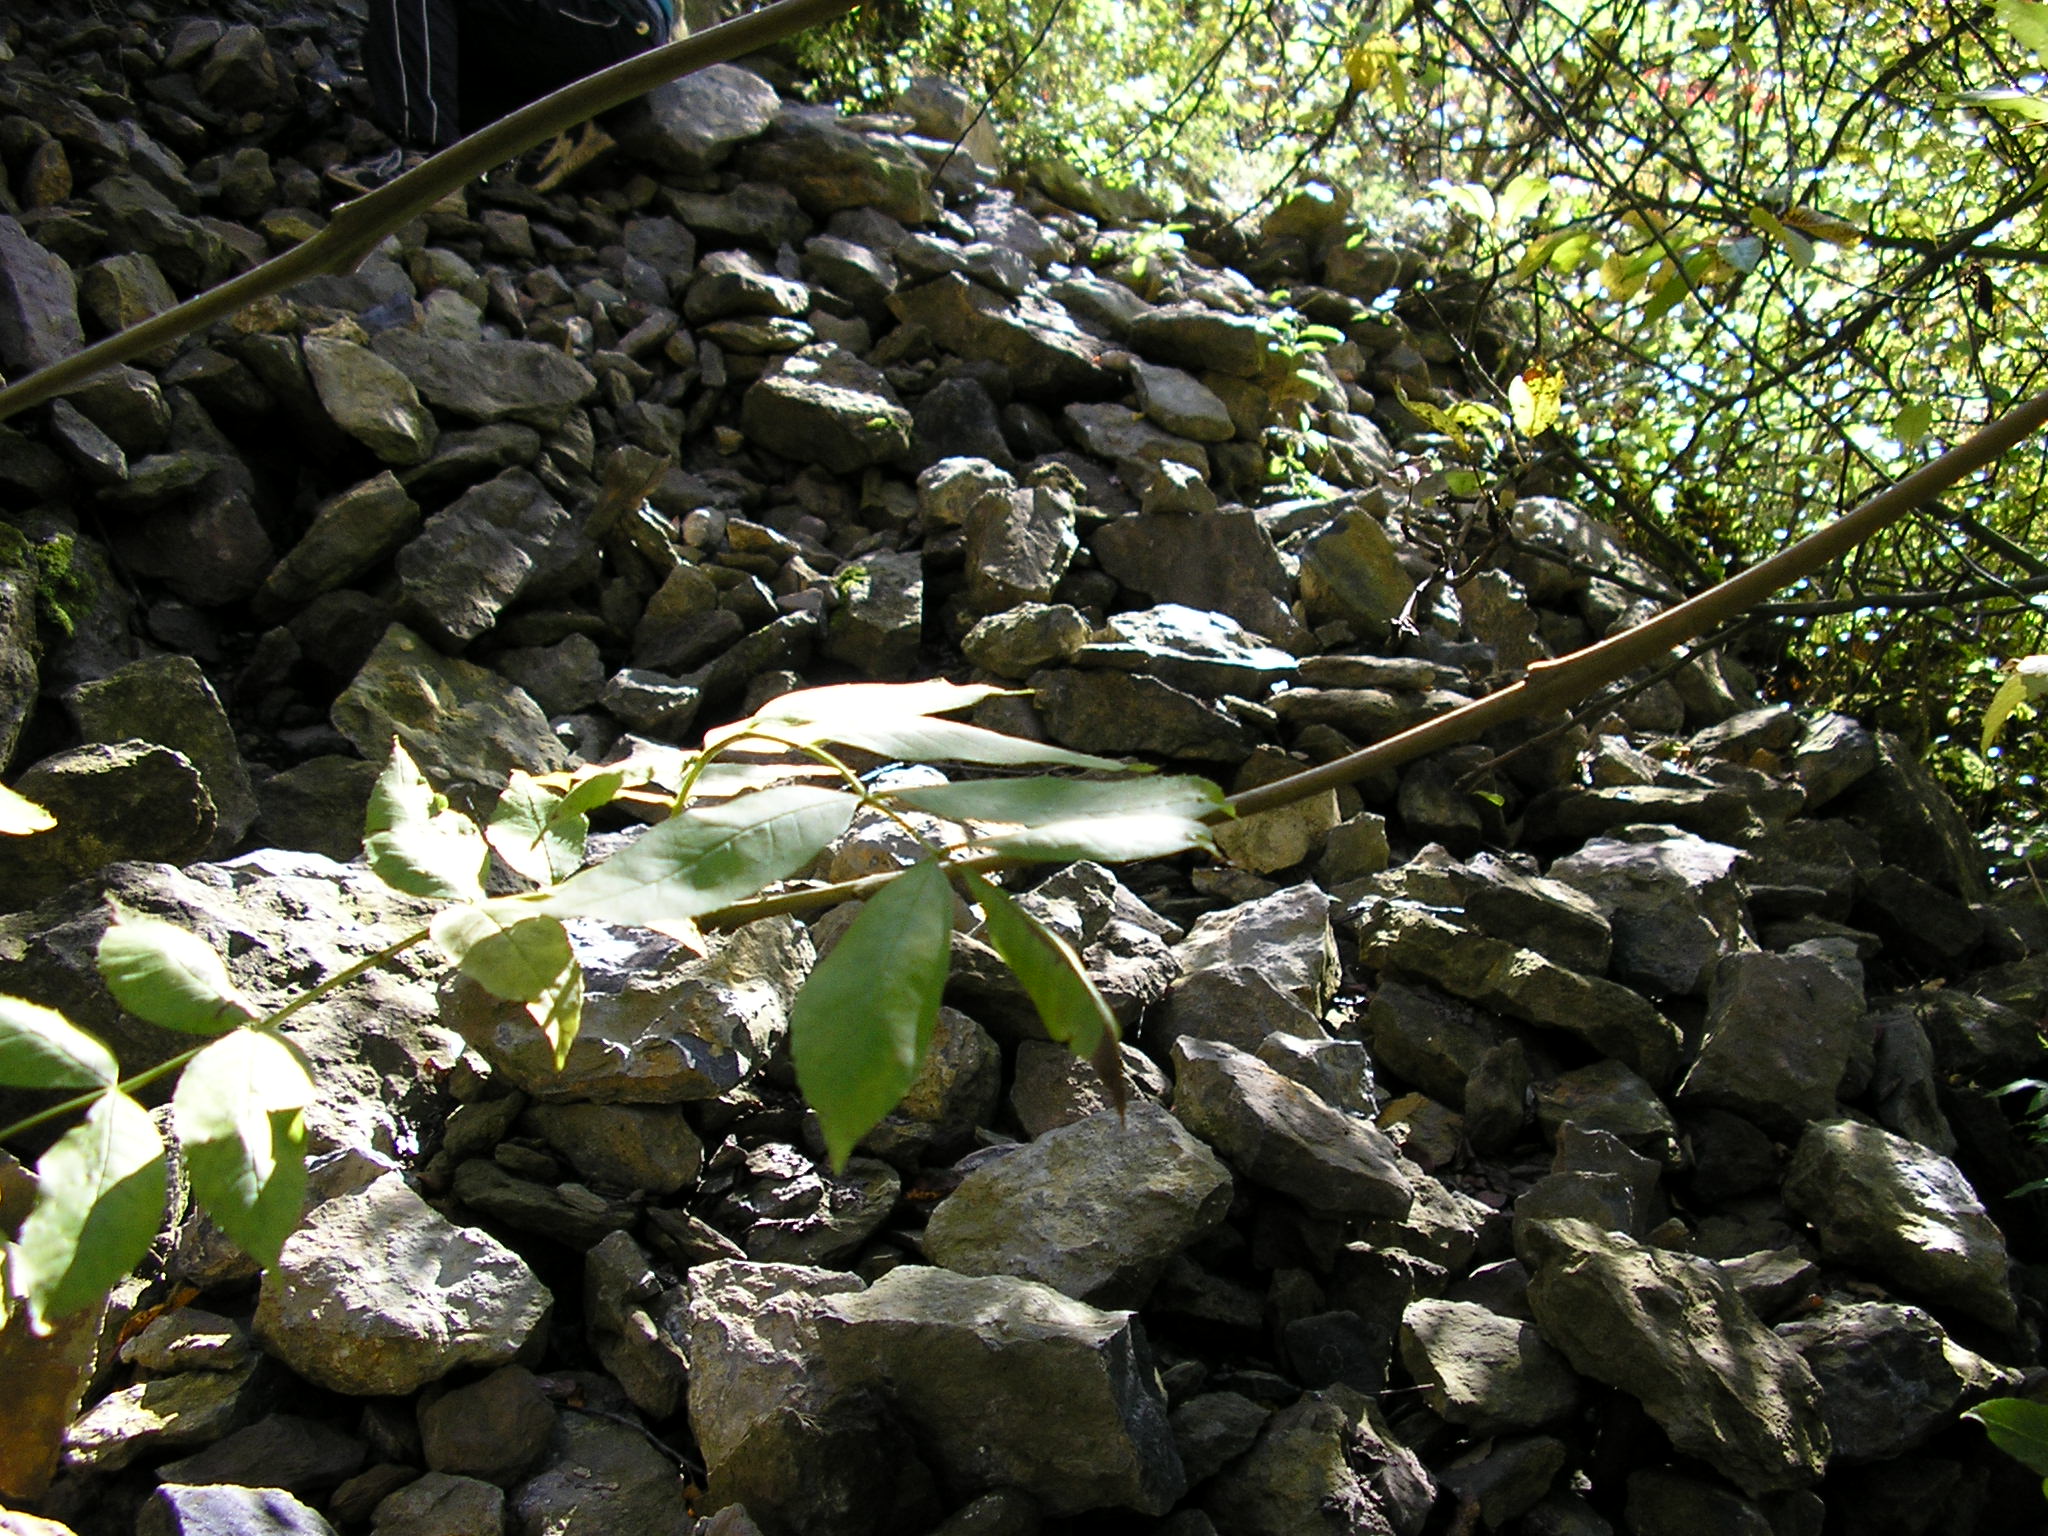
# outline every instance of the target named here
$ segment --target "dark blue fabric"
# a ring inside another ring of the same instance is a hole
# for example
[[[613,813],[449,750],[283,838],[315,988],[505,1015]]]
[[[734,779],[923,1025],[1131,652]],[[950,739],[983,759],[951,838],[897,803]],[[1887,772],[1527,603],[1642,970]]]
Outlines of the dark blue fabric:
[[[397,140],[423,148],[438,149],[561,87],[669,40],[675,19],[674,0],[369,0],[369,25],[363,52],[376,117]]]

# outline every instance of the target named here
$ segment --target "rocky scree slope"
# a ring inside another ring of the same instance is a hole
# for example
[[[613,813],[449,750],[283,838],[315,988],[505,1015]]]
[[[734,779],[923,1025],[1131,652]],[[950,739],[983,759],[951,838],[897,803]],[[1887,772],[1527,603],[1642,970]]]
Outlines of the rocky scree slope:
[[[1053,1044],[973,931],[963,932],[936,1046],[912,1095],[835,1177],[792,1090],[784,1041],[790,996],[848,914],[758,923],[698,958],[653,933],[583,924],[585,1031],[564,1072],[549,1071],[514,1014],[413,954],[303,1014],[294,1032],[325,1084],[305,1227],[265,1277],[201,1218],[178,1212],[152,1273],[46,1340],[0,1333],[0,1527],[14,1532],[741,1533],[1521,1533],[1525,1536],[1898,1536],[2039,1529],[2039,1489],[1957,1413],[2037,1381],[2044,1292],[2041,1158],[1988,1090],[2039,1069],[2048,934],[2035,907],[1992,898],[1961,820],[1895,740],[1760,700],[1712,659],[1646,679],[1590,728],[1517,729],[1223,831],[1229,856],[1035,876],[1023,900],[1072,941],[1127,1028],[1128,1115]],[[1358,236],[1339,199],[1303,197],[1205,256],[1134,238],[1113,198],[1068,175],[995,181],[997,146],[945,157],[963,102],[935,86],[898,118],[845,118],[779,95],[766,65],[714,69],[658,94],[610,167],[547,197],[500,177],[436,208],[348,278],[318,280],[0,431],[0,764],[61,826],[0,847],[4,989],[65,1010],[143,1066],[169,1044],[115,1009],[90,961],[115,903],[198,931],[272,1005],[419,922],[354,859],[368,783],[394,734],[446,788],[485,801],[505,777],[693,733],[796,685],[946,672],[1032,688],[983,707],[997,727],[1258,784],[1377,739],[1655,609],[1671,584],[1569,503],[1523,498],[1497,560],[1465,570],[1476,511],[1455,502],[1400,398],[1450,401],[1512,350],[1454,277]],[[372,149],[345,32],[325,11],[56,7],[0,24],[0,368],[13,377],[300,238],[332,206],[321,168]],[[1319,436],[1297,446],[1335,496],[1268,483],[1266,434],[1298,393]],[[859,824],[815,873],[839,879],[902,861],[897,830]],[[1347,339],[1303,363],[1273,289]],[[0,1221],[19,1220],[25,1176],[7,1166]]]

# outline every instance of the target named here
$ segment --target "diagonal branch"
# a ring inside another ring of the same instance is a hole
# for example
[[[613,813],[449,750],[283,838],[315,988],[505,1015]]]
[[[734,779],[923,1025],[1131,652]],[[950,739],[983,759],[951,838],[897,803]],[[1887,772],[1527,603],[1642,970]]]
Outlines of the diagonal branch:
[[[761,48],[856,8],[860,0],[778,0],[766,7],[696,35],[650,51],[571,84],[439,152],[412,171],[338,209],[325,229],[288,251],[223,284],[0,389],[0,420],[74,389],[95,373],[229,316],[246,305],[316,275],[348,273],[389,234],[471,180],[581,122],[630,101],[663,83]]]

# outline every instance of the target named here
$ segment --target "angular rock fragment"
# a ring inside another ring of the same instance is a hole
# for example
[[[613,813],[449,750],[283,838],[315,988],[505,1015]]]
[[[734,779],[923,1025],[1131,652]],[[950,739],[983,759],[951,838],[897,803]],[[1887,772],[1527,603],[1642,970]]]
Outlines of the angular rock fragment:
[[[1174,1042],[1175,1082],[1173,1113],[1249,1180],[1293,1197],[1312,1211],[1400,1218],[1408,1213],[1414,1189],[1392,1142],[1371,1124],[1343,1113],[1251,1056],[1227,1044],[1185,1036]]]
[[[1711,1266],[1572,1219],[1543,1224],[1539,1261],[1528,1300],[1545,1340],[1562,1352],[1577,1372],[1635,1396],[1681,1452],[1697,1457],[1751,1495],[1799,1487],[1820,1478],[1831,1449],[1818,1383],[1794,1350],[1761,1324],[1727,1278]]]
[[[552,1299],[520,1258],[480,1232],[454,1226],[420,1200],[397,1174],[389,1174],[353,1195],[341,1196],[316,1208],[286,1244],[278,1264],[266,1273],[253,1326],[266,1349],[305,1378],[334,1391],[363,1396],[404,1394],[461,1368],[505,1364],[525,1350],[545,1321]]]
[[[1169,1259],[1220,1223],[1230,1203],[1232,1187],[1228,1170],[1168,1112],[1141,1100],[1121,1115],[1107,1111],[1050,1131],[1017,1151],[975,1170],[933,1211],[922,1245],[929,1261],[965,1275],[1007,1274],[1041,1282],[1094,1306],[1140,1306]]]
[[[1810,1125],[1800,1139],[1783,1187],[1787,1205],[1813,1224],[1826,1259],[1866,1267],[1934,1306],[1949,1306],[1997,1328],[2011,1329],[2016,1317],[2004,1238],[1953,1161],[1875,1126],[1839,1118]]]

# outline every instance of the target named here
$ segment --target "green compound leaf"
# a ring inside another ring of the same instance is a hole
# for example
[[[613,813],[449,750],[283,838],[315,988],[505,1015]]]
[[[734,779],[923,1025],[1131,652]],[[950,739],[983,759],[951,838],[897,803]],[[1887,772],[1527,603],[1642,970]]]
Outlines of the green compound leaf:
[[[391,759],[375,783],[366,816],[365,850],[374,874],[393,889],[416,896],[456,900],[480,900],[488,847],[475,823],[434,790],[400,744],[394,738]]]
[[[1973,1419],[1984,1426],[1993,1444],[2038,1474],[2048,1476],[2048,1405],[2013,1397],[1989,1400],[1967,1411],[1961,1417]]]
[[[188,931],[158,919],[122,914],[103,936],[97,951],[97,967],[116,1000],[127,1012],[154,1024],[188,1033],[214,1035],[252,1021],[258,1014],[232,981],[221,958],[206,943]]]
[[[1093,819],[1148,815],[1196,819],[1219,810],[1225,805],[1222,791],[1208,780],[1192,776],[1155,776],[1105,781],[1034,777],[917,787],[889,792],[885,798],[891,803],[958,821],[982,821],[1028,827]]]
[[[967,874],[969,893],[985,917],[985,935],[1017,978],[1034,1005],[1049,1035],[1096,1065],[1119,1108],[1124,1104],[1125,1091],[1116,1022],[1073,949],[1008,895],[979,876]]]
[[[791,1010],[791,1047],[799,1088],[818,1115],[833,1167],[842,1169],[859,1139],[894,1108],[912,1084],[930,1042],[950,964],[953,905],[947,879],[935,862],[923,861],[883,887],[866,905],[801,988]]]
[[[1200,821],[1178,816],[1140,815],[1110,819],[1058,822],[976,840],[976,846],[1007,857],[1040,861],[1067,862],[1084,859],[1113,862],[1168,856],[1194,848],[1214,849],[1212,830]]]
[[[2011,664],[1986,711],[1980,741],[1980,754],[1988,754],[2015,709],[2048,693],[2048,656],[2035,655],[2019,659]]]
[[[549,1041],[558,1072],[566,1062],[580,1025],[583,979],[566,928],[555,916],[531,915],[525,907],[511,903],[448,908],[435,915],[429,931],[434,942],[473,980],[497,997],[521,1003]]]
[[[164,1145],[148,1112],[127,1095],[110,1091],[95,1103],[82,1122],[53,1144],[37,1164],[39,1198],[9,1252],[12,1287],[27,1302],[31,1322],[38,1330],[99,1300],[144,1258],[163,1220],[167,1181]]]
[[[256,1030],[243,1028],[221,1038],[188,1063],[173,1097],[173,1117],[194,1195],[238,1246],[268,1268],[299,1220],[305,1191],[303,1108],[314,1098],[315,1086],[300,1055],[284,1039]]]
[[[859,802],[849,794],[803,786],[765,790],[720,804],[689,808],[652,828],[621,853],[522,904],[523,910],[633,924],[654,924],[710,912],[751,895],[803,868],[848,827]]]
[[[706,747],[735,743],[749,737],[797,745],[834,744],[910,761],[945,761],[1005,766],[1054,765],[1124,772],[1147,772],[1147,768],[1009,736],[965,723],[932,718],[1012,690],[983,685],[959,685],[939,680],[910,684],[852,684],[801,691],[774,699],[753,717],[706,735]]]
[[[516,770],[498,800],[484,834],[490,846],[510,868],[539,886],[552,885],[574,873],[583,863],[589,828],[588,811],[611,800],[623,785],[624,776],[615,772],[582,781],[564,795],[524,773]]]
[[[60,1013],[20,998],[0,995],[0,1085],[33,1089],[88,1089],[114,1086],[120,1074],[113,1054],[97,1039],[74,1026]]]

